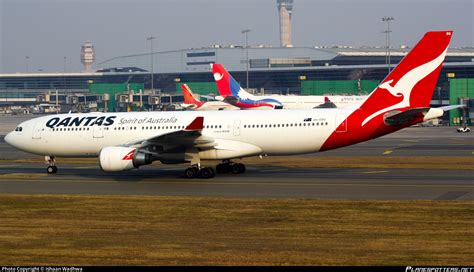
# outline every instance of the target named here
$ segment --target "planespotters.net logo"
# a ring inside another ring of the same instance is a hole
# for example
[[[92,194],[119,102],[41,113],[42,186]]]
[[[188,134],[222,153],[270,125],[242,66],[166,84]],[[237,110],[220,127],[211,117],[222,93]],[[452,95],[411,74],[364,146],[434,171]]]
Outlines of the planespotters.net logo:
[[[405,270],[405,272],[474,272],[474,267],[417,267],[407,266]]]

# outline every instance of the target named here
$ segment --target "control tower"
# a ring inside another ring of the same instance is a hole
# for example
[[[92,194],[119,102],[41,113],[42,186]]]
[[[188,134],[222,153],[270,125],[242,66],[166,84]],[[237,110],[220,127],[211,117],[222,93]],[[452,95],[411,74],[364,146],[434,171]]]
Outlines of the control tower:
[[[291,18],[294,0],[277,0],[278,9],[279,13],[280,29],[280,46],[283,47],[292,47],[292,43],[291,34],[292,36]]]
[[[83,46],[81,48],[81,62],[84,66],[84,72],[92,72],[92,64],[94,63],[95,59],[95,52],[94,48],[92,44],[88,39]]]

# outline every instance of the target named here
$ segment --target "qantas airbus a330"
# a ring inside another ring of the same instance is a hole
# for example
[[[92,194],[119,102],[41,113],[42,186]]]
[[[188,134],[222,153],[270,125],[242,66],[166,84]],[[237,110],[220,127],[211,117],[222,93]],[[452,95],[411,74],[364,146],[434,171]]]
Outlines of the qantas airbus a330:
[[[413,49],[367,98],[364,102],[353,107],[326,109],[259,111],[214,111],[107,113],[71,114],[52,115],[33,119],[22,123],[4,138],[7,143],[23,151],[46,156],[48,164],[47,173],[56,173],[55,157],[99,157],[99,163],[102,170],[108,172],[131,170],[158,160],[165,164],[182,163],[190,163],[190,167],[186,169],[185,176],[189,178],[197,177],[209,178],[214,176],[214,170],[209,167],[201,167],[201,160],[219,160],[223,161],[216,167],[218,173],[232,172],[241,173],[245,171],[245,165],[238,163],[232,163],[231,159],[262,155],[292,155],[324,151],[338,148],[370,140],[421,122],[442,116],[444,111],[453,107],[430,108],[429,104],[452,36],[452,31],[427,32],[422,39]]]

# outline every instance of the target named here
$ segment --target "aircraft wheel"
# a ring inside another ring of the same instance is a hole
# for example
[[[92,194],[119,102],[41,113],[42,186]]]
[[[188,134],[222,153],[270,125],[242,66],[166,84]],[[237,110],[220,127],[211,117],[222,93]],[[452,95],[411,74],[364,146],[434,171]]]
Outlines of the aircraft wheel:
[[[221,163],[216,166],[216,173],[219,174],[227,174],[227,173],[231,172],[231,165],[227,163]]]
[[[215,173],[213,169],[209,167],[205,167],[201,169],[198,174],[200,178],[207,179],[214,177],[215,175]]]
[[[245,165],[240,163],[236,163],[231,166],[231,170],[232,174],[240,174],[245,172],[246,170]]]
[[[186,169],[184,173],[186,178],[191,179],[196,177],[198,173],[198,169],[195,167],[190,167]]]
[[[57,167],[55,166],[48,166],[47,169],[47,173],[49,174],[53,174],[57,173]]]
[[[245,173],[246,169],[245,165],[241,163],[237,164],[239,165],[239,174],[244,173]]]

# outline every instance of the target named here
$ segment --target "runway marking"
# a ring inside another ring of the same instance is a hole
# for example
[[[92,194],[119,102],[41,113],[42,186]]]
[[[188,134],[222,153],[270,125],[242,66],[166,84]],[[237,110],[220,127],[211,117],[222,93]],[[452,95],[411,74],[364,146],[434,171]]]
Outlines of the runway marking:
[[[390,171],[379,170],[381,171],[373,171],[361,172],[362,173],[367,174],[371,174],[386,173]]]
[[[451,184],[382,184],[356,183],[293,183],[273,182],[275,183],[267,182],[221,182],[197,181],[193,182],[189,181],[161,181],[128,182],[127,184],[134,185],[145,184],[168,185],[166,184],[181,185],[233,185],[231,186],[240,185],[245,185],[262,186],[262,185],[281,186],[320,187],[391,187],[423,188],[474,188],[474,185],[463,185],[459,184],[455,185]],[[50,182],[75,183],[79,184],[84,183],[123,183],[123,181],[82,181],[78,182],[74,181],[56,180],[41,180],[33,181],[21,179],[10,179],[7,181],[24,182],[45,182],[52,183]]]
[[[388,155],[394,152],[392,151],[394,150],[387,150],[381,154],[386,155]]]
[[[19,165],[10,165],[0,164],[0,168],[7,168],[16,167]]]
[[[288,171],[288,169],[271,169],[267,170],[261,170],[258,172],[281,172]]]
[[[4,174],[0,174],[0,179],[10,179],[11,177],[16,178],[26,178],[30,179],[34,177],[45,177],[49,175],[45,173],[6,173]]]

